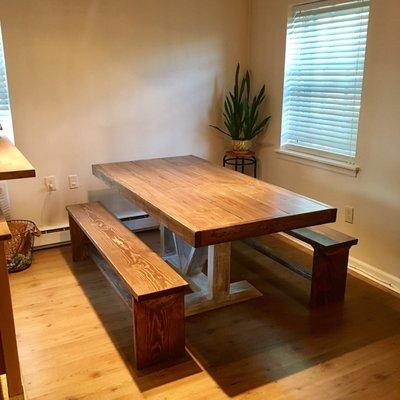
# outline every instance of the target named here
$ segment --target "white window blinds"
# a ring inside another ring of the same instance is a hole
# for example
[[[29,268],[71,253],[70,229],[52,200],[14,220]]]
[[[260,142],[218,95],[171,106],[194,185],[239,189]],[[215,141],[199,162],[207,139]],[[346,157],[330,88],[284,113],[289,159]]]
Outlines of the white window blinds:
[[[294,7],[292,15],[288,22],[287,35],[282,130],[282,145],[304,151],[322,152],[329,156],[340,155],[351,159],[355,156],[365,56],[369,11],[369,0],[364,0],[321,1]]]
[[[1,125],[0,136],[4,135],[12,141],[14,141],[13,129],[11,113],[7,80],[3,43],[1,32],[0,28],[0,123]]]
[[[7,84],[6,72],[4,56],[3,45],[2,36],[0,31],[0,116],[10,116],[10,108],[8,91]]]

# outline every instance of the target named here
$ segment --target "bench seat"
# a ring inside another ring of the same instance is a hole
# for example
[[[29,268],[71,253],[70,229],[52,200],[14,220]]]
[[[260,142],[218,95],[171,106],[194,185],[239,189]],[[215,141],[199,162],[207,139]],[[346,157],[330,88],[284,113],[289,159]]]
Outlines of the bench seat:
[[[90,240],[102,256],[121,278],[132,295],[138,301],[182,291],[188,287],[188,283],[177,273],[156,253],[152,250],[114,216],[107,211],[100,203],[93,203],[73,205],[67,207],[68,212],[79,227]]]
[[[111,269],[120,279],[125,287],[132,297],[132,308],[134,324],[134,338],[136,367],[140,369],[167,359],[176,358],[184,354],[184,295],[190,285],[176,272],[156,253],[145,244],[99,203],[94,202],[67,206],[70,225],[73,260],[78,261],[84,260],[89,254],[87,244],[91,242]]]
[[[300,265],[272,249],[263,242],[263,237],[245,239],[244,242],[261,253],[271,258],[307,279],[311,280],[310,307],[317,307],[344,301],[345,289],[346,285],[349,251],[352,246],[358,243],[358,239],[352,237],[337,231],[326,225],[296,229],[284,233],[312,246],[313,248],[313,262],[312,273],[308,272]]]
[[[335,230],[326,225],[320,225],[311,227],[297,229],[285,232],[289,235],[309,244],[314,248],[316,247],[327,250],[333,250],[345,247],[350,247],[358,243],[358,239],[355,238],[341,232]]]

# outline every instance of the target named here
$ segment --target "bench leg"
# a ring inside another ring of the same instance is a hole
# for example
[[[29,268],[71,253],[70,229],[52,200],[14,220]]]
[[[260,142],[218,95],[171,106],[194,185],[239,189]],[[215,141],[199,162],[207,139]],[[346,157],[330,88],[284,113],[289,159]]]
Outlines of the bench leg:
[[[135,360],[137,369],[142,369],[162,361],[178,359],[184,355],[185,351],[184,310],[184,293],[179,293],[138,302],[133,298],[134,344]]]
[[[313,269],[311,283],[311,288],[310,307],[316,307],[342,301],[344,300],[349,252],[349,248],[346,248],[333,251],[327,251],[325,252],[316,248],[314,249],[313,264]]]
[[[69,216],[69,223],[71,240],[72,252],[72,257],[74,262],[82,261],[88,257],[86,246],[88,242],[87,238],[81,229],[77,224],[74,219]]]

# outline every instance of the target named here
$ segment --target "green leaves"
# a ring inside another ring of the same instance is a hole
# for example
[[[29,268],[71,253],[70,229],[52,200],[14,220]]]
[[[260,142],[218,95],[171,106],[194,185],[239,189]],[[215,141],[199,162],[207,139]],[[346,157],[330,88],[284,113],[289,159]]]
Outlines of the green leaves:
[[[249,71],[246,72],[240,82],[240,64],[238,63],[235,74],[235,82],[233,92],[229,92],[224,101],[224,110],[223,114],[224,120],[224,124],[228,132],[226,132],[218,127],[213,125],[209,125],[235,140],[249,140],[253,138],[264,131],[270,118],[269,116],[259,121],[260,108],[265,99],[265,84],[257,95],[250,99],[250,94],[251,84]]]

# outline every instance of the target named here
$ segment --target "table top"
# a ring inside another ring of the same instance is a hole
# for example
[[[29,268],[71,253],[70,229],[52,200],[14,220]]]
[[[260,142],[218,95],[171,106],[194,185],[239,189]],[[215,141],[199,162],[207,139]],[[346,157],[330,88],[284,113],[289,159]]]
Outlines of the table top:
[[[0,180],[7,180],[31,177],[35,177],[35,169],[19,150],[8,139],[4,137],[0,137]]]
[[[168,228],[179,235],[194,247],[216,244],[244,238],[309,226],[335,222],[337,209],[330,206],[268,183],[213,164],[195,156],[173,157],[93,165],[93,174],[115,189]]]

